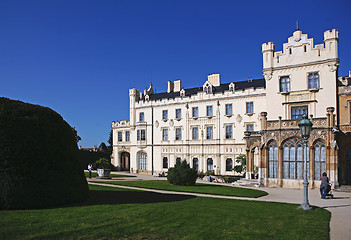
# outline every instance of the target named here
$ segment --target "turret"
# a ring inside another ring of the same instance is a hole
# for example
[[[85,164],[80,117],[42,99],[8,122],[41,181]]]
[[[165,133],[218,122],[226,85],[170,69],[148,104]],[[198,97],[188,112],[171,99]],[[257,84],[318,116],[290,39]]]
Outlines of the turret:
[[[138,96],[138,92],[134,87],[133,89],[129,89],[130,105],[130,124],[133,126],[135,126],[136,122],[135,104],[136,101]]]
[[[272,68],[273,66],[274,49],[274,45],[275,46],[273,42],[270,42],[262,44],[263,63],[263,68]]]
[[[338,30],[334,29],[333,28],[330,32],[329,30],[324,32],[324,37],[325,49],[328,51],[330,58],[338,58]]]

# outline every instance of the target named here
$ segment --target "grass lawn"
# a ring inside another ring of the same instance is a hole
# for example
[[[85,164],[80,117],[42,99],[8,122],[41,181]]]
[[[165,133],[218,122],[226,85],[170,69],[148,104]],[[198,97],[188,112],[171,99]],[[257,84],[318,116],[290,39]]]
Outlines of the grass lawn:
[[[227,186],[216,185],[206,184],[200,184],[198,183],[194,186],[185,186],[171,185],[168,181],[164,180],[152,180],[148,181],[125,181],[121,182],[109,181],[103,183],[119,185],[138,187],[153,189],[166,190],[172,191],[187,192],[199,193],[219,195],[233,196],[244,197],[248,197],[255,198],[267,195],[268,194],[264,191],[253,189],[244,188]]]
[[[110,177],[117,178],[132,177],[137,177],[135,176],[130,175],[114,174],[110,174]],[[92,178],[96,178],[98,176],[97,173],[98,172],[92,172]],[[89,172],[84,172],[86,178],[90,177],[89,176]]]
[[[290,204],[207,198],[155,193],[104,187],[90,185],[91,200],[80,205],[38,210],[12,210],[0,211],[0,239],[115,239],[271,239],[329,239],[329,227],[330,213],[326,210],[318,208],[312,211],[306,211],[299,209],[297,205]]]

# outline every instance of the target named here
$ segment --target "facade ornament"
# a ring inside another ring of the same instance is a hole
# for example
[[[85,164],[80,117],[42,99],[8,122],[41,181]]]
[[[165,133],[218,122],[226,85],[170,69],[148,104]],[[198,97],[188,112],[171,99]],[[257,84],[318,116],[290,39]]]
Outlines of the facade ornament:
[[[265,70],[263,74],[266,81],[267,80],[268,81],[272,79],[273,72],[270,68],[269,70]]]
[[[330,63],[328,64],[329,70],[330,72],[334,72],[338,69],[338,65],[340,64],[337,63]]]
[[[242,119],[241,115],[239,114],[237,114],[236,121],[239,123],[241,123]]]
[[[156,128],[158,128],[159,127],[159,123],[156,119],[155,124]]]
[[[171,119],[169,123],[170,127],[173,127],[174,123],[173,119]]]

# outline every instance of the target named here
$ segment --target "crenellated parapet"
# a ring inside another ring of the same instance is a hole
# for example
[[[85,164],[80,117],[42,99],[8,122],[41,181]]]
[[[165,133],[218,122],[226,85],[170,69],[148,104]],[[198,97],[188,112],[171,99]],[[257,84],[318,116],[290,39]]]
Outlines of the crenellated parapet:
[[[128,127],[130,126],[130,121],[124,120],[120,120],[122,121],[113,121],[112,124],[112,128]]]
[[[338,30],[334,29],[333,30],[324,32],[324,43],[316,45],[315,46],[313,38],[308,38],[308,34],[304,34],[299,30],[295,31],[292,36],[288,38],[288,42],[283,44],[283,51],[275,51],[275,47],[273,42],[264,43],[262,44],[263,64],[264,72],[270,69],[293,65],[306,64],[328,60],[334,60],[338,58]]]

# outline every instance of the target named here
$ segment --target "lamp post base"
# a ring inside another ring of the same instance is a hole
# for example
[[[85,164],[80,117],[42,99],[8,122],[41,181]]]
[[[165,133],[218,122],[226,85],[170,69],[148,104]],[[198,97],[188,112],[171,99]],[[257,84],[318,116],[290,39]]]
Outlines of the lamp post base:
[[[307,203],[302,203],[299,208],[302,208],[304,210],[312,210],[313,208]]]

